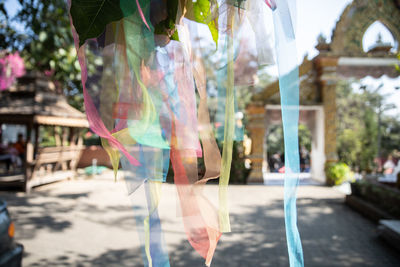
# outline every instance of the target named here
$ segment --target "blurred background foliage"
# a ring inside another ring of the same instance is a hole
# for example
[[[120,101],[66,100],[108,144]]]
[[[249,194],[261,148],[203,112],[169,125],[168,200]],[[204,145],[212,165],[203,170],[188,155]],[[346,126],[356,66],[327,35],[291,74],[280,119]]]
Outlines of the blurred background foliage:
[[[354,175],[350,168],[347,164],[339,162],[340,163],[334,163],[328,164],[325,168],[326,176],[327,180],[327,184],[331,186],[338,185],[339,185],[346,181],[353,181]]]
[[[67,6],[65,0],[49,0],[45,1],[33,0],[18,0],[20,5],[15,15],[10,16],[5,8],[4,3],[0,3],[0,50],[7,50],[11,52],[19,51],[25,62],[27,70],[43,73],[51,78],[55,84],[57,91],[67,96],[69,103],[80,110],[83,110],[83,100],[81,83],[80,78],[80,67],[78,63],[69,21]],[[100,63],[93,59],[94,64],[89,64],[88,69],[89,72],[94,72],[96,68]]]
[[[381,95],[378,90],[371,90],[362,85],[360,90],[355,90],[352,86],[351,81],[342,81],[338,83],[337,90],[337,148],[340,161],[346,163],[356,171],[365,171],[369,173],[376,169],[377,165],[376,158],[385,158],[394,153],[399,149],[400,143],[400,123],[397,117],[383,112],[389,110],[393,107],[384,103],[386,98],[390,96]],[[378,131],[380,131],[381,139],[380,145]]]

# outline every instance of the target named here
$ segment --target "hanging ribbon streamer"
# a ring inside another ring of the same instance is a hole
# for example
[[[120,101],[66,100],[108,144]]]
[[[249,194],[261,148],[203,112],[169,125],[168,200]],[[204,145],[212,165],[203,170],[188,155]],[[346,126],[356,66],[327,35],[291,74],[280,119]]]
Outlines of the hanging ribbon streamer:
[[[234,65],[233,58],[234,54],[233,41],[234,14],[228,13],[228,19],[231,26],[231,31],[227,35],[227,72],[225,104],[225,117],[224,134],[222,155],[221,176],[219,182],[219,191],[220,207],[219,220],[222,233],[223,232],[230,232],[229,211],[227,201],[227,189],[228,185],[232,159],[232,152],[233,146],[235,125],[234,116]],[[227,12],[233,12],[232,8],[231,10]]]
[[[272,50],[267,41],[268,36],[267,25],[262,25],[265,6],[260,0],[247,4],[240,0],[211,1],[207,0],[174,1],[149,0],[71,0],[71,23],[81,69],[85,109],[91,129],[101,137],[102,144],[111,159],[115,175],[121,163],[129,195],[132,200],[135,219],[141,243],[143,261],[146,267],[170,267],[158,209],[161,199],[162,184],[166,179],[170,163],[173,170],[180,211],[187,239],[196,252],[205,259],[205,265],[210,266],[219,240],[224,232],[230,232],[227,190],[230,176],[234,141],[242,140],[242,130],[235,122],[237,107],[235,99],[235,53],[240,43],[238,30],[247,16],[256,37],[256,46],[260,65],[273,63]],[[291,173],[297,174],[295,152],[297,136],[295,119],[298,114],[298,71],[296,65],[291,65],[296,58],[293,54],[294,30],[287,2],[268,0],[267,4],[274,10],[281,84],[282,110],[284,120],[287,175],[285,182],[285,214],[291,265],[301,261],[297,255],[300,251],[296,242],[300,242],[296,226],[295,205],[295,179],[289,179]],[[213,69],[217,78],[218,108],[215,120],[211,120],[207,102],[209,98],[207,84],[209,77],[200,50],[193,48],[201,35],[188,30],[189,26],[198,23],[207,25],[221,60]],[[209,180],[219,178],[218,203],[212,202],[205,185]],[[88,61],[101,61],[101,66],[88,68]],[[222,143],[222,156],[218,147],[216,139]],[[200,169],[199,158],[203,159],[204,163]],[[297,88],[297,103],[295,92]],[[244,15],[247,7],[248,14]]]
[[[270,39],[272,31],[272,26],[268,23],[266,13],[267,8],[264,3],[264,0],[253,0],[247,1],[248,5],[246,9],[246,15],[249,22],[254,32],[255,42],[256,47],[257,51],[257,60],[260,65],[270,65],[275,64],[272,43]],[[267,1],[267,5],[270,6]]]
[[[275,0],[265,0],[265,3],[268,4],[266,5],[272,9],[273,12],[276,8],[276,5]]]
[[[279,80],[284,137],[285,153],[285,170],[284,193],[284,202],[285,224],[290,266],[295,267],[300,267],[304,266],[302,247],[297,225],[296,198],[297,188],[299,181],[299,155],[298,132],[299,108],[299,72],[297,62],[297,58],[294,26],[292,22],[292,17],[287,0],[279,0],[276,5],[272,5],[275,1],[270,1],[271,6],[275,6],[273,13],[275,36],[277,60],[279,75]],[[292,2],[290,6],[295,11],[295,5],[294,1],[288,0]]]

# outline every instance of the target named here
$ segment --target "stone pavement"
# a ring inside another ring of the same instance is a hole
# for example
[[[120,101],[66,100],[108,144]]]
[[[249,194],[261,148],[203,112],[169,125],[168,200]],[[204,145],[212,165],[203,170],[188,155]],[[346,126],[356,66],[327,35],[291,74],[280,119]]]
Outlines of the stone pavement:
[[[0,192],[0,197],[8,202],[10,212],[16,224],[16,239],[25,246],[24,266],[143,266],[136,233],[134,226],[133,211],[123,182],[114,183],[112,179],[97,178],[88,180],[82,179],[61,182],[38,188],[29,194]],[[298,208],[300,233],[302,238],[306,266],[400,266],[400,254],[377,238],[376,225],[367,220],[344,205],[344,195],[330,188],[319,186],[300,186],[299,191]],[[212,266],[217,267],[229,267],[288,266],[283,213],[283,187],[274,186],[230,186],[230,202],[232,233],[224,234],[217,248]],[[172,267],[178,266],[187,267],[204,266],[202,258],[196,254],[185,239],[183,227],[177,212],[174,186],[166,184],[163,188],[163,195],[160,212]],[[212,191],[217,189],[214,184],[207,187]]]

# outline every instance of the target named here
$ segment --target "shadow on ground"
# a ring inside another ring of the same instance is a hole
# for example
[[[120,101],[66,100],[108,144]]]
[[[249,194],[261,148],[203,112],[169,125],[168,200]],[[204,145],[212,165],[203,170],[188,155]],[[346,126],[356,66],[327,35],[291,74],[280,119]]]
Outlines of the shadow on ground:
[[[299,219],[298,223],[304,251],[305,266],[341,266],[371,266],[378,267],[400,266],[400,254],[377,238],[376,226],[345,206],[342,200],[302,198],[298,200]],[[289,266],[287,254],[284,224],[282,209],[283,205],[282,201],[276,201],[265,207],[247,207],[248,212],[239,214],[232,214],[231,219],[233,227],[232,232],[223,236],[215,254],[212,265],[217,267],[270,266]],[[171,266],[183,267],[192,266],[203,266],[202,261],[193,251],[188,244],[182,244],[170,250]],[[230,234],[235,241],[231,242],[227,239]]]
[[[15,223],[17,228],[17,239],[35,239],[39,230],[45,230],[58,233],[69,229],[72,225],[74,220],[73,216],[68,216],[72,212],[81,214],[86,220],[98,223],[107,226],[113,226],[118,225],[119,228],[132,229],[134,222],[131,214],[132,208],[125,205],[117,205],[100,207],[84,201],[90,197],[90,192],[71,194],[52,194],[47,191],[37,191],[29,194],[12,192],[10,193],[0,192],[0,198],[6,201],[10,211],[12,219]],[[95,215],[101,215],[108,212],[115,212],[116,216],[105,217]]]
[[[29,265],[29,266],[34,267],[63,266],[72,266],[76,267],[83,266],[87,267],[92,266],[100,266],[119,267],[123,266],[134,267],[143,266],[139,249],[134,249],[130,250],[126,249],[121,249],[119,250],[110,250],[97,256],[93,258],[83,254],[77,254],[73,252],[68,252],[67,255],[58,257],[53,259],[44,258],[36,262]]]
[[[400,255],[390,247],[377,238],[376,225],[367,220],[344,205],[343,199],[329,199],[299,198],[298,203],[298,223],[304,250],[305,266],[311,267],[318,266],[382,266],[386,267],[395,266],[400,266]],[[241,205],[241,213],[231,213],[232,233],[224,234],[216,251],[212,266],[221,267],[230,267],[289,266],[287,254],[283,214],[283,202],[276,200],[254,206]],[[90,196],[90,192],[75,194],[48,195],[48,192],[37,192],[18,198],[14,193],[0,194],[17,212],[14,219],[22,230],[23,239],[35,238],[35,229],[44,229],[57,232],[63,231],[69,228],[73,222],[73,218],[60,220],[60,214],[78,210],[93,215],[87,218],[107,226],[116,225],[124,229],[132,229],[134,222],[130,212],[130,207],[122,206],[100,207],[81,201]],[[137,248],[128,249],[110,250],[95,256],[91,256],[70,251],[63,252],[62,256],[55,258],[42,257],[28,266],[143,266],[141,258],[141,251]],[[190,247],[189,243],[185,241],[176,246],[168,247],[172,267],[189,267],[204,266],[203,259]],[[106,220],[94,215],[109,212],[110,209],[123,212],[114,218]],[[47,201],[38,201],[45,195]]]

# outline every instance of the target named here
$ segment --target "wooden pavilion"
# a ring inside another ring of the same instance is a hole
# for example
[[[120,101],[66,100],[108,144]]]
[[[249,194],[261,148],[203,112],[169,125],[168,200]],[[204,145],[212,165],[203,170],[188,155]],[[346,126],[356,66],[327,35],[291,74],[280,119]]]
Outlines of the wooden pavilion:
[[[22,166],[12,172],[7,171],[0,174],[0,188],[18,187],[28,192],[32,187],[72,177],[75,175],[76,168],[83,148],[83,141],[81,135],[82,129],[89,127],[86,115],[69,105],[65,97],[55,92],[55,84],[42,75],[32,73],[18,79],[18,83],[14,86],[0,93],[0,129],[5,129],[7,125],[22,125],[25,130],[25,152],[21,157]],[[54,141],[52,146],[42,147],[41,144],[42,135],[46,131],[50,132]],[[0,142],[4,143],[2,131],[0,131]]]

